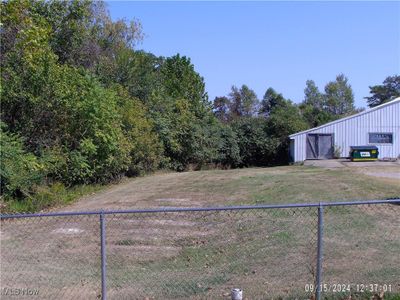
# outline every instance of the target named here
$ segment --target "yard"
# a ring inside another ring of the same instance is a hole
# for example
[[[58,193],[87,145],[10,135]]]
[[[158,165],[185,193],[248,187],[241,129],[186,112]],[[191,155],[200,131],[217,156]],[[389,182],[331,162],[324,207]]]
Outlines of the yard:
[[[359,168],[345,168],[331,169],[303,166],[293,166],[266,168],[256,168],[175,173],[164,173],[133,179],[92,196],[83,199],[75,204],[60,210],[74,210],[124,209],[173,206],[179,207],[235,205],[293,203],[352,200],[381,199],[392,197],[400,197],[400,187],[399,180],[395,178],[375,177],[364,175],[365,172],[374,173],[376,168],[372,163],[370,167],[363,167],[361,172]],[[400,164],[396,169],[392,166],[378,168],[381,174],[386,168],[392,173],[396,171],[400,174]]]
[[[308,297],[312,294],[305,287],[314,284],[315,268],[317,212],[315,208],[284,209],[211,212],[106,215],[107,285],[110,299],[229,299],[229,290],[234,287],[244,288],[245,299],[258,299]],[[287,167],[217,170],[181,173],[163,173],[130,180],[58,210],[67,211],[175,207],[196,207],[253,204],[268,204],[377,199],[400,197],[400,186],[396,179],[369,176],[353,168],[326,169],[308,166],[287,166]],[[2,287],[38,288],[40,299],[66,298],[71,299],[95,299],[100,294],[99,224],[97,215],[87,216],[9,220],[3,221],[1,232]],[[392,292],[400,294],[400,256],[400,233],[398,219],[400,206],[386,204],[373,206],[331,207],[325,210],[325,236],[324,282],[330,284],[352,284],[352,292],[358,284],[390,285]],[[390,172],[397,171],[391,167]]]

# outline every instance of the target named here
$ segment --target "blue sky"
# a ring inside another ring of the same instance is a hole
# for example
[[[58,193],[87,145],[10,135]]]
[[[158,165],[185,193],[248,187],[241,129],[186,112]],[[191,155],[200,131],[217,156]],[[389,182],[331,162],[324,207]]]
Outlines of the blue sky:
[[[268,87],[272,87],[295,102],[300,102],[303,98],[306,79],[313,79],[321,91],[328,81],[334,80],[337,74],[343,73],[348,77],[354,92],[356,106],[366,107],[364,97],[369,95],[369,85],[380,84],[388,75],[400,74],[400,2],[154,2],[110,1],[107,5],[113,19],[124,18],[128,20],[135,18],[141,21],[146,38],[137,48],[162,56],[170,56],[178,53],[190,57],[197,71],[204,77],[210,100],[229,93],[231,85],[247,84],[261,98]]]

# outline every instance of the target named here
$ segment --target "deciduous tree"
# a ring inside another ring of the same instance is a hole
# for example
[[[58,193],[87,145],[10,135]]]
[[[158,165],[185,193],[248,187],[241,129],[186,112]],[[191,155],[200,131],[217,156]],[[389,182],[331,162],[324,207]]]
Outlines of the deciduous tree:
[[[213,111],[215,116],[222,122],[227,122],[229,119],[230,110],[229,109],[230,105],[230,101],[227,97],[223,96],[221,97],[216,97],[213,102]]]
[[[388,76],[384,81],[382,85],[369,86],[372,96],[366,97],[367,101],[369,107],[374,107],[381,104],[388,102],[396,98],[396,97],[400,97],[400,75]]]
[[[285,100],[286,99],[282,96],[283,95],[278,93],[272,88],[268,88],[264,95],[263,99],[262,99],[259,111],[259,114],[268,117],[271,113],[275,107],[278,107],[284,104]]]
[[[240,89],[235,86],[232,86],[231,91],[229,95],[230,105],[230,112],[231,118],[234,118],[244,116],[254,116],[257,112],[259,101],[255,92],[246,85],[242,85]]]
[[[347,115],[353,113],[355,109],[354,104],[354,97],[352,89],[350,85],[346,76],[342,74],[339,74],[334,81],[329,82],[325,87],[325,110],[331,114],[337,116]]]

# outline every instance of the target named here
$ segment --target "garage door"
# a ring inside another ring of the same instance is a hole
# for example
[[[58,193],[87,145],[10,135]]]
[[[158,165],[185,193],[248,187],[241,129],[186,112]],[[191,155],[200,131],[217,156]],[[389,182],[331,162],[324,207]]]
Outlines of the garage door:
[[[333,158],[333,134],[308,134],[306,141],[307,145],[306,146],[306,159],[328,159]]]

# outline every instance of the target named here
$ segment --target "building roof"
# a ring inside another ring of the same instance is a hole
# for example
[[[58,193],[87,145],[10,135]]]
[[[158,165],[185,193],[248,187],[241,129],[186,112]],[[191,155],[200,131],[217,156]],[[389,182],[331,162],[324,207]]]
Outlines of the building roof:
[[[329,126],[338,123],[366,114],[370,113],[372,112],[394,104],[400,103],[400,97],[398,97],[388,102],[374,107],[361,112],[350,116],[346,117],[327,123],[320,126],[289,135],[290,138],[309,132]]]

